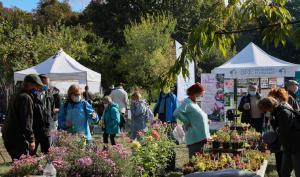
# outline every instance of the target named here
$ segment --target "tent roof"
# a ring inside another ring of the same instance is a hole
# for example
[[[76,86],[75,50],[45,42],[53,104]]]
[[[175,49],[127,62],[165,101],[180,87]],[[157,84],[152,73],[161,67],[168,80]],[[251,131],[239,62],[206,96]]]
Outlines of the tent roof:
[[[295,72],[299,66],[299,65],[287,62],[279,59],[268,54],[260,48],[251,42],[241,51],[235,56],[231,59],[222,65],[212,70],[212,73],[221,74],[225,74],[225,77],[230,78],[247,78],[268,77],[295,77]]]
[[[37,65],[27,69],[20,71],[18,71],[14,73],[14,77],[15,81],[23,80],[26,75],[31,74],[44,74],[48,75],[51,79],[52,80],[86,80],[92,82],[100,82],[101,80],[101,76],[98,72],[93,71],[86,67],[82,65],[63,51],[64,50],[59,50],[56,54],[52,56],[43,62]]]

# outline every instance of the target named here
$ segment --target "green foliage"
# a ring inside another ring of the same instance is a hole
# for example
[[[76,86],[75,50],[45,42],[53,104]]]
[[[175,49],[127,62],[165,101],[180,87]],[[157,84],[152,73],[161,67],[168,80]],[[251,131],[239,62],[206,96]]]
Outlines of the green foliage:
[[[141,19],[141,23],[134,22],[124,30],[124,34],[126,41],[126,45],[122,51],[121,55],[121,59],[118,68],[119,72],[123,74],[125,77],[126,84],[127,82],[129,86],[138,86],[147,90],[150,90],[156,87],[160,76],[169,70],[170,66],[174,63],[175,59],[174,55],[172,53],[173,48],[173,43],[170,37],[171,34],[174,30],[176,24],[176,20],[168,15],[154,16],[149,16],[149,15]]]
[[[271,3],[267,0],[247,0],[240,4],[240,1],[230,1],[228,6],[223,8],[220,12],[223,18],[221,23],[216,20],[209,18],[205,20],[190,33],[188,43],[183,47],[183,51],[181,57],[170,71],[170,78],[174,78],[181,70],[184,76],[188,76],[187,61],[191,61],[192,56],[199,60],[203,59],[204,52],[214,47],[218,48],[224,56],[228,53],[225,47],[232,46],[235,41],[236,34],[243,31],[248,28],[261,29],[263,36],[263,42],[266,44],[273,42],[277,48],[278,44],[286,45],[286,38],[291,32],[292,26],[289,24],[292,18],[289,12],[285,8],[286,0],[277,0]],[[235,28],[229,25],[232,17],[236,18],[240,20],[237,24],[240,28]],[[169,81],[165,79],[165,83]],[[210,5],[208,2],[206,5]],[[265,25],[262,27],[259,25]]]
[[[10,80],[13,72],[15,71],[24,69],[30,67],[39,63],[56,53],[59,49],[63,49],[70,55],[81,62],[86,62],[91,61],[91,65],[100,62],[103,58],[106,59],[108,48],[105,43],[101,42],[101,38],[95,37],[97,39],[92,39],[93,35],[80,26],[72,27],[67,27],[63,25],[59,27],[54,26],[50,26],[44,29],[43,31],[39,30],[34,34],[30,25],[19,25],[16,29],[11,22],[3,21],[0,25],[0,64],[1,64],[0,68],[3,73],[3,76],[8,80]],[[96,42],[87,43],[88,37],[90,41],[94,40],[99,42]],[[92,68],[101,72],[100,68]],[[92,57],[95,55],[100,55],[97,57]],[[100,53],[104,51],[106,54]]]
[[[68,0],[61,1],[55,0],[40,0],[38,7],[35,14],[34,13],[35,21],[36,25],[43,27],[50,25],[54,26],[54,25],[62,23],[63,24],[69,21],[75,15],[72,11],[70,6],[68,2]]]
[[[163,125],[157,123],[143,135],[139,137],[141,143],[141,147],[135,146],[131,159],[137,166],[142,166],[145,172],[143,176],[158,176],[164,173],[167,166],[168,161],[171,159],[174,154],[174,150],[175,144],[171,138],[167,135],[170,135],[172,131],[172,127],[169,125]],[[133,142],[133,146],[134,145],[139,142]]]

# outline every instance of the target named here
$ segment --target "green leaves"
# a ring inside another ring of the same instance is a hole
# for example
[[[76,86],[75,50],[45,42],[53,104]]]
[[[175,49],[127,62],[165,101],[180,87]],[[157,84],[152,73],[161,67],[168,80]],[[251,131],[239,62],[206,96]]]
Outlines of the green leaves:
[[[159,79],[163,74],[169,70],[170,66],[172,66],[174,62],[174,57],[172,52],[173,43],[170,37],[172,32],[173,32],[176,24],[176,20],[172,17],[165,14],[158,16],[152,16],[148,15],[141,19],[141,23],[133,22],[130,26],[126,26],[124,33],[126,45],[122,51],[121,55],[121,59],[117,70],[124,74],[126,80],[124,81],[130,86],[138,86],[145,89],[150,90],[156,88],[158,85]]]
[[[245,0],[240,7],[239,2],[231,0],[228,6],[222,10],[215,8],[219,11],[213,11],[217,14],[220,13],[220,16],[224,19],[221,23],[217,19],[211,18],[203,19],[200,25],[193,29],[189,36],[188,43],[183,48],[183,52],[179,60],[178,59],[170,71],[174,73],[169,76],[174,78],[174,74],[181,70],[184,77],[188,77],[187,69],[190,56],[192,56],[200,62],[203,58],[204,53],[210,51],[213,47],[217,47],[224,57],[228,52],[228,47],[232,47],[235,41],[236,35],[244,31],[258,30],[262,31],[262,42],[267,45],[272,42],[277,47],[280,45],[286,45],[286,38],[289,37],[293,29],[291,23],[292,17],[288,10],[285,8],[286,0],[276,0],[272,2],[265,0]],[[237,23],[231,27],[229,19],[238,19]],[[294,33],[295,37],[299,35],[298,31]],[[207,4],[211,4],[208,0]]]

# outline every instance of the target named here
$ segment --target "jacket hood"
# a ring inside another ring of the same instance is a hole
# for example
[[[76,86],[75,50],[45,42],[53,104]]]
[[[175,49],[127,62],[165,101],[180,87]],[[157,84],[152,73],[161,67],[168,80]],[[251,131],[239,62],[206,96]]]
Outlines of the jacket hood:
[[[119,108],[118,104],[113,102],[110,106],[113,107],[117,108],[118,110]]]

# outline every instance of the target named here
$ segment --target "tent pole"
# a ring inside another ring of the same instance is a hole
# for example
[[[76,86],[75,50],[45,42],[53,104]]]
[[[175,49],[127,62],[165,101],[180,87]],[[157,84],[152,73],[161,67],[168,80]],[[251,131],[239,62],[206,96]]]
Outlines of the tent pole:
[[[259,78],[259,88],[258,89],[260,90],[258,90],[261,95],[261,78]]]
[[[86,71],[86,86],[88,86],[88,76]]]

